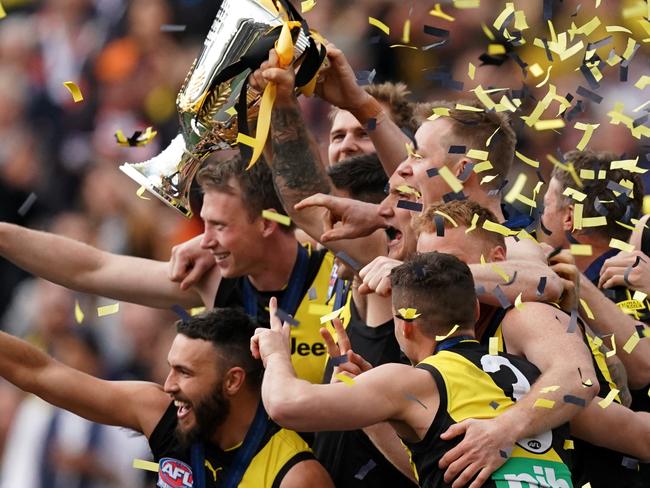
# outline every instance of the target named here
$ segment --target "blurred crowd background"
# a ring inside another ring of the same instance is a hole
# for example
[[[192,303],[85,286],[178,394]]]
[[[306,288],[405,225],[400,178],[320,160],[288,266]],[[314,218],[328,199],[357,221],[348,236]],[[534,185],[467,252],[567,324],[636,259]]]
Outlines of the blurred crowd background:
[[[2,0],[8,15],[0,23],[0,219],[66,235],[112,252],[167,260],[172,246],[202,232],[199,219],[187,220],[152,197],[148,200],[136,196],[137,185],[116,169],[121,163],[144,161],[159,153],[178,132],[175,98],[218,9],[218,0]],[[534,78],[509,57],[500,65],[480,65],[489,42],[480,24],[490,25],[506,5],[500,0],[481,0],[479,8],[457,9],[449,2],[440,2],[443,10],[454,17],[454,22],[429,15],[436,2],[421,0],[317,0],[315,7],[305,15],[311,26],[344,51],[363,80],[374,70],[374,81],[405,81],[415,101],[474,98],[470,90],[477,85],[521,90],[525,83],[533,97],[524,100],[523,113],[529,113],[548,90],[548,83],[536,89],[545,75]],[[174,313],[123,304],[115,315],[97,318],[96,307],[111,303],[98,297],[79,295],[28,275],[2,260],[0,266],[0,328],[33,341],[62,361],[90,373],[112,379],[138,379],[162,382],[167,374],[166,354],[173,332]],[[145,440],[123,430],[94,425],[21,393],[0,380],[0,487],[146,487],[145,473],[131,468],[131,460],[149,456]],[[641,45],[629,68],[628,82],[620,82],[619,66],[605,68],[598,93],[604,99],[599,103],[584,99],[584,111],[574,120],[601,124],[588,146],[640,158],[639,166],[649,167],[650,147],[645,139],[635,139],[624,125],[611,125],[607,113],[620,101],[634,118],[647,114],[647,107],[631,112],[648,100],[648,91],[633,86],[642,75],[649,74],[648,33],[637,20],[649,12],[645,0],[604,0],[597,9],[594,0],[551,2],[556,32],[584,24],[597,15],[603,24],[593,41],[612,35],[612,42],[598,51],[604,60],[612,48],[622,54],[629,35],[623,32],[605,33],[604,24],[628,28]],[[547,177],[552,166],[546,157],[574,149],[582,134],[570,124],[562,131],[534,131],[515,116],[519,152],[541,162],[541,178]],[[543,49],[533,46],[533,37],[550,37],[542,15],[542,1],[519,1],[515,8],[524,10],[530,29],[524,32],[528,42],[515,53],[528,64],[539,63],[545,72],[550,63]],[[579,70],[582,53],[564,62],[554,62],[550,81],[563,97],[588,84]],[[323,150],[328,145],[328,107],[317,99],[302,100],[307,120]],[[159,134],[145,147],[126,148],[118,145],[113,134],[119,129],[128,135],[152,125]],[[83,103],[74,103],[64,81],[76,81],[85,97]],[[433,37],[422,30],[425,24],[448,30],[449,37]],[[367,22],[370,15],[391,27],[389,36]],[[534,169],[517,161],[513,173],[527,171],[532,175],[530,188],[537,179]],[[440,72],[463,84],[452,87],[441,81]],[[467,76],[470,61],[477,67],[474,81]],[[164,25],[186,26],[183,30],[160,29]],[[406,20],[412,24],[408,38],[403,35]]]

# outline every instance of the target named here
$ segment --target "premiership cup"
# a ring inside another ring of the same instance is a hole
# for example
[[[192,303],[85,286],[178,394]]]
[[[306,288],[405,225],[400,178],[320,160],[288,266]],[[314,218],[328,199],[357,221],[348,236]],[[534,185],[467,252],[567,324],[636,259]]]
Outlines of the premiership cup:
[[[296,76],[296,87],[304,86],[314,78],[325,57],[324,46],[316,41],[298,12],[285,0],[223,0],[199,55],[194,62],[178,95],[176,103],[181,125],[180,132],[160,154],[145,162],[121,165],[119,169],[167,204],[188,217],[192,215],[189,198],[190,190],[194,177],[204,161],[212,152],[236,146],[239,132],[247,133],[249,124],[255,121],[259,111],[261,94],[248,88],[247,81],[249,74],[268,58],[268,54],[286,21],[296,21],[291,31],[294,42],[294,65],[298,70]]]

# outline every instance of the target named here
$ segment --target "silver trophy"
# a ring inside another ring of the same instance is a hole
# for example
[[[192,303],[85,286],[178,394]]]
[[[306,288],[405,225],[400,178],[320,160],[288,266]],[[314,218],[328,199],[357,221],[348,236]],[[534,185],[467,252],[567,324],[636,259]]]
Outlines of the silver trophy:
[[[223,0],[200,54],[194,62],[178,95],[176,104],[180,119],[181,131],[160,154],[145,162],[121,165],[120,170],[169,205],[188,217],[192,215],[189,199],[190,188],[194,177],[204,161],[212,152],[233,147],[241,127],[253,123],[258,116],[261,94],[246,88],[248,75],[265,60],[285,20],[302,20],[297,12],[284,0],[278,9],[274,0]],[[301,73],[304,84],[313,78],[324,57],[324,49],[318,49],[315,40],[304,27],[291,29],[294,40],[294,66],[302,65],[297,74],[297,86]]]

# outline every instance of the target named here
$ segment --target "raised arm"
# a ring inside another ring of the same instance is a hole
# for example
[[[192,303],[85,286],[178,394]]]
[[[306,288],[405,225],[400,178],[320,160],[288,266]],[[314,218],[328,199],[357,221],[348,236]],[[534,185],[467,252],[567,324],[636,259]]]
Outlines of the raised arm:
[[[321,71],[320,75],[322,80],[316,87],[317,94],[326,101],[342,110],[346,110],[353,114],[363,127],[368,127],[370,119],[374,119],[373,129],[367,132],[375,147],[378,156],[387,175],[392,175],[399,165],[407,156],[406,145],[410,140],[393,121],[382,105],[362,88],[358,84],[353,70],[342,51],[330,43],[327,47],[327,56],[330,63],[329,67]]]
[[[305,198],[316,193],[330,193],[331,184],[319,159],[319,153],[314,141],[306,127],[293,89],[295,77],[292,68],[284,69],[278,67],[276,51],[271,49],[269,59],[263,66],[262,72],[264,79],[275,83],[277,94],[272,115],[271,128],[271,155],[266,158],[273,171],[275,185],[286,210],[297,225],[315,239],[319,240],[326,229],[325,222],[327,217],[322,207],[308,207],[296,210],[294,206]],[[357,262],[364,263],[385,251],[385,238],[379,235],[368,237],[365,246],[352,245],[344,241],[327,244],[334,252],[344,251]],[[259,78],[259,72],[254,76]]]
[[[148,437],[170,403],[170,397],[165,393],[160,385],[144,382],[125,382],[104,381],[61,364],[25,341],[0,332],[0,376],[25,391],[33,394],[58,407],[69,411],[94,422],[110,425],[120,426],[141,432]]]
[[[74,290],[154,307],[167,308],[177,304],[188,308],[201,305],[200,295],[194,291],[181,291],[179,287],[168,278],[168,263],[108,253],[75,240],[49,233],[33,230],[7,223],[0,223],[0,254],[18,266],[35,275]]]

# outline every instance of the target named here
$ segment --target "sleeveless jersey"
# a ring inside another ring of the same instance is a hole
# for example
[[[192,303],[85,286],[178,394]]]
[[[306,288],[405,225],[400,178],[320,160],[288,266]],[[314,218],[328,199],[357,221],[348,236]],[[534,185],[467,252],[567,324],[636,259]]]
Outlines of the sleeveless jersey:
[[[489,355],[486,348],[474,340],[465,340],[423,360],[416,367],[429,371],[434,379],[440,395],[440,405],[431,426],[422,440],[415,443],[403,441],[410,450],[422,488],[451,487],[443,478],[444,470],[438,469],[438,462],[443,455],[458,444],[461,439],[443,441],[440,437],[450,426],[469,418],[493,418],[513,406],[515,401],[525,395],[539,375],[539,370],[526,360],[509,354]],[[566,463],[568,456],[567,451],[563,449],[564,442],[568,437],[568,424],[535,437],[518,441],[505,464],[491,475],[483,487],[506,488],[521,486],[565,488],[572,488],[571,475]]]
[[[332,267],[334,263],[334,255],[326,250],[312,250],[310,246],[306,246],[308,253],[308,271],[302,289],[302,298],[296,311],[286,310],[299,324],[291,327],[291,345],[292,363],[299,378],[315,383],[320,383],[323,377],[327,360],[327,351],[319,331],[321,326],[320,318],[333,311],[334,301],[328,299],[328,288]],[[245,302],[244,282],[248,277],[222,279],[215,300],[215,307],[243,307]],[[257,320],[263,326],[269,327],[268,301],[273,296],[277,297],[280,304],[285,290],[276,291],[255,291],[257,300]],[[345,327],[350,319],[349,300],[347,300],[340,316]]]
[[[269,420],[266,431],[254,456],[248,466],[238,486],[242,488],[278,488],[286,473],[298,462],[314,458],[305,441],[296,433],[282,428]],[[176,408],[172,402],[149,438],[149,444],[155,460],[159,465],[158,481],[156,486],[160,488],[192,488],[193,482],[190,448],[184,449],[176,439],[175,431],[177,423]],[[224,451],[213,445],[204,445],[205,457],[205,472],[206,488],[217,488],[231,465],[240,446]]]

